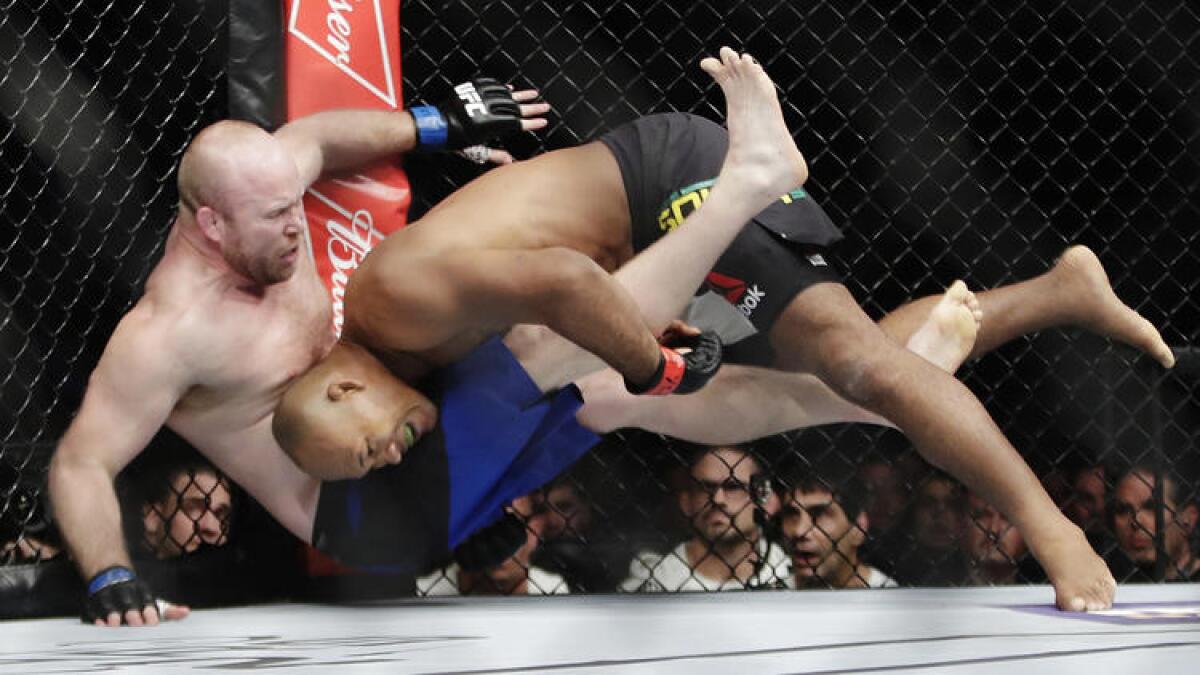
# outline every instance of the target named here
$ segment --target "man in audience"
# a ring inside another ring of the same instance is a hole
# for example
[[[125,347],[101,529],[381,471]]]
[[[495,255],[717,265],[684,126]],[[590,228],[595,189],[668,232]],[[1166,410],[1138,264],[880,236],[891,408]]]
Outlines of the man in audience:
[[[631,563],[629,577],[620,585],[623,591],[722,591],[780,587],[787,577],[788,557],[781,548],[763,537],[761,524],[776,510],[777,500],[766,483],[761,463],[748,449],[738,446],[702,446],[687,449],[687,472],[676,495],[680,511],[689,524],[693,536],[664,555],[643,551]]]
[[[583,539],[591,528],[594,520],[594,514],[590,503],[580,491],[578,485],[570,478],[565,476],[557,479],[535,497],[538,514],[544,521],[543,544],[560,539]]]
[[[597,520],[591,489],[584,487],[585,472],[571,469],[534,495],[535,509],[533,521],[540,524],[541,541],[531,558],[536,566],[563,575],[573,592],[594,592],[611,591],[623,577],[628,547],[621,533],[615,532],[613,526],[596,528]]]
[[[1110,563],[1118,580],[1185,581],[1200,581],[1200,563],[1191,544],[1191,539],[1200,510],[1193,497],[1184,492],[1177,476],[1167,473],[1161,474],[1161,485],[1156,486],[1156,472],[1148,466],[1135,465],[1120,475],[1114,483],[1111,517],[1120,555],[1111,557]],[[1165,553],[1165,560],[1159,561],[1160,551]],[[1160,519],[1163,529],[1160,536],[1158,525]]]
[[[166,559],[196,552],[205,546],[224,546],[228,541],[233,505],[233,496],[229,480],[206,461],[197,456],[154,470],[149,470],[139,481],[144,499],[141,508],[143,528],[143,547],[159,559]]]
[[[532,557],[542,540],[549,535],[546,531],[547,521],[538,517],[542,512],[534,496],[527,496],[514,501],[512,508],[526,528],[526,542],[516,553],[499,564],[480,569],[469,569],[457,561],[418,579],[416,584],[418,595],[426,596],[469,595],[554,595],[570,593],[568,584],[562,576],[533,564]]]
[[[864,509],[868,517],[872,533],[887,533],[897,526],[908,501],[907,489],[903,475],[895,463],[879,456],[863,463],[859,471],[859,477],[864,486],[866,499]]]
[[[867,497],[864,483],[855,475],[839,481],[797,461],[790,470],[781,474],[775,487],[782,503],[778,517],[781,537],[785,550],[791,555],[791,574],[787,579],[788,588],[880,588],[897,586],[895,581],[861,559],[859,551],[866,539],[870,521],[864,506]]]
[[[1025,577],[1023,567],[1028,549],[1019,531],[1000,512],[974,492],[969,492],[966,499],[966,515],[961,542],[962,548],[971,565],[968,580],[972,585],[1004,585],[1031,580]]]
[[[27,479],[18,468],[5,459],[0,458],[0,565],[32,563],[47,561],[62,554],[61,537],[39,495],[39,486]]]
[[[1111,477],[1104,464],[1096,462],[1091,462],[1079,467],[1070,475],[1069,488],[1069,496],[1064,508],[1065,514],[1081,528],[1098,551],[1105,551],[1112,539],[1106,523],[1106,507],[1108,495],[1107,479]]]
[[[938,586],[959,585],[965,581],[967,574],[967,562],[958,547],[958,539],[964,529],[963,487],[947,474],[932,469],[927,477],[917,486],[905,520],[907,546],[900,553],[895,572],[898,580],[904,585],[923,586]]]

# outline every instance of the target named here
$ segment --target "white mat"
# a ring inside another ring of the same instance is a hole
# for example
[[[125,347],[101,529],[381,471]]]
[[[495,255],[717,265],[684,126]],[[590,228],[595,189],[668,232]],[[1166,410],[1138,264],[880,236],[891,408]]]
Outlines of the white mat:
[[[1116,611],[1100,615],[1065,614],[1049,609],[1052,593],[1048,587],[940,590],[890,590],[734,593],[679,596],[611,596],[444,600],[355,607],[277,605],[195,612],[186,621],[149,628],[98,629],[65,619],[0,623],[0,671],[18,673],[235,671],[438,673],[765,673],[828,672],[1113,673],[1200,673],[1200,585],[1122,586]]]

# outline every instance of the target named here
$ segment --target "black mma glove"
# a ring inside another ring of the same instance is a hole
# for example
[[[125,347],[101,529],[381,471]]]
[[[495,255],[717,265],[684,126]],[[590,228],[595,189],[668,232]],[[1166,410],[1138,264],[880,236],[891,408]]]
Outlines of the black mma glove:
[[[463,570],[470,572],[482,571],[499,565],[517,553],[527,540],[527,533],[524,523],[512,513],[506,513],[500,520],[473,533],[454,550],[453,558]]]
[[[153,607],[161,613],[161,609],[157,599],[146,585],[138,579],[132,570],[121,566],[114,566],[97,573],[89,582],[84,610],[81,619],[84,623],[94,623],[97,618],[104,622],[112,612],[117,612],[121,617],[121,621],[125,624],[125,615],[128,610],[142,611],[147,606]]]
[[[704,331],[697,335],[673,337],[668,344],[660,345],[661,353],[659,365],[653,376],[647,382],[635,383],[625,380],[626,390],[638,395],[688,394],[699,390],[717,373],[722,361],[722,341],[714,331]],[[681,355],[675,348],[691,348],[690,352]]]
[[[415,106],[409,110],[416,124],[419,148],[430,150],[455,150],[483,143],[490,139],[520,132],[522,119],[520,108],[508,87],[491,78],[480,78],[454,86],[455,95],[437,106]]]

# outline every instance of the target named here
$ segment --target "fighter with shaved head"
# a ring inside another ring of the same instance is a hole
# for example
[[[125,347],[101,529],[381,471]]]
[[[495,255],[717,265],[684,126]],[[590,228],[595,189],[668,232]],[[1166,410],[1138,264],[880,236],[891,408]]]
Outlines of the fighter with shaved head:
[[[301,196],[318,175],[351,169],[422,146],[458,148],[482,142],[486,137],[544,127],[545,104],[519,105],[536,97],[536,92],[511,93],[505,86],[483,80],[473,83],[487,107],[472,118],[458,99],[408,112],[339,111],[303,117],[271,134],[248,123],[221,121],[199,132],[182,157],[178,178],[180,205],[162,256],[145,284],[144,294],[118,324],[91,378],[81,408],[56,449],[49,476],[50,493],[59,526],[90,591],[83,619],[109,625],[155,623],[160,618],[152,594],[133,574],[123,540],[113,478],[165,423],[198,448],[294,532],[308,532],[305,515],[317,498],[317,488],[278,448],[270,433],[271,416],[280,394],[296,374],[304,372],[334,345],[331,309],[307,248]],[[660,352],[648,330],[644,330],[642,358],[657,358]],[[167,619],[186,615],[186,607],[167,608]],[[274,490],[272,485],[296,485],[297,490]]]

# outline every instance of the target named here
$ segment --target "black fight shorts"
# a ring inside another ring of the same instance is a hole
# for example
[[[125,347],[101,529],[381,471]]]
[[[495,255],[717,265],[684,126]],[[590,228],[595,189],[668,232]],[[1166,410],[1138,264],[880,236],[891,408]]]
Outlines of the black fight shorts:
[[[774,357],[765,336],[794,297],[813,284],[841,281],[827,247],[842,238],[839,230],[816,202],[801,188],[784,195],[745,226],[711,271],[684,318],[695,326],[718,331],[727,345],[726,361],[767,366]],[[729,144],[726,130],[712,121],[684,112],[646,116],[617,128],[598,139],[613,153],[621,171],[631,216],[633,247],[638,253],[679,225],[704,202],[722,164]]]

